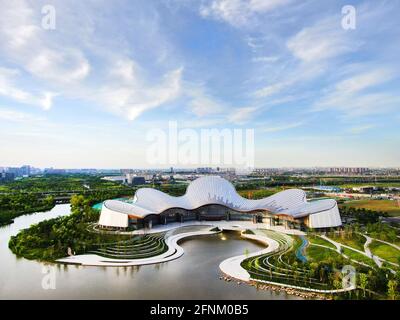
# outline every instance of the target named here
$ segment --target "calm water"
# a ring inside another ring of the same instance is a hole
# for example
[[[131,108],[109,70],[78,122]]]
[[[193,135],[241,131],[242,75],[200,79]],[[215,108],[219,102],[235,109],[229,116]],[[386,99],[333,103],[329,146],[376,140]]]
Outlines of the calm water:
[[[185,240],[181,244],[185,251],[184,255],[176,260],[162,264],[136,267],[107,268],[103,267],[87,267],[68,265],[46,265],[55,267],[56,289],[43,290],[42,285],[46,264],[16,258],[8,248],[7,244],[11,235],[15,235],[20,230],[40,221],[62,215],[69,214],[69,205],[58,205],[50,211],[24,216],[15,219],[14,224],[0,228],[0,299],[294,299],[295,297],[268,291],[258,291],[254,288],[243,284],[239,285],[234,282],[226,282],[219,279],[220,274],[218,266],[220,262],[226,258],[244,253],[246,248],[251,252],[259,249],[260,245],[254,242],[246,241],[239,238],[237,233],[225,233],[221,235],[202,236]]]

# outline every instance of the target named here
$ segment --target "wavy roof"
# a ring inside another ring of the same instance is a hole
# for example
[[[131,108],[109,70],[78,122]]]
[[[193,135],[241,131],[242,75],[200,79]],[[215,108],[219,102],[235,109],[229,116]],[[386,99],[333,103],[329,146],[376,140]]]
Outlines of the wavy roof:
[[[155,189],[147,188],[142,188],[136,191],[134,203],[129,203],[117,200],[108,200],[104,202],[103,206],[113,211],[135,216],[141,218],[151,214],[159,214],[168,209],[175,208],[182,208],[188,210],[192,210],[205,205],[214,204],[219,204],[238,211],[245,212],[257,210],[266,210],[275,214],[286,214],[297,218],[324,211],[329,210],[336,206],[336,201],[329,199],[307,202],[306,195],[303,190],[295,189],[291,189],[280,192],[266,198],[255,200],[245,199],[238,194],[232,184],[223,178],[216,176],[206,176],[197,179],[190,183],[184,195],[179,197],[174,197]]]

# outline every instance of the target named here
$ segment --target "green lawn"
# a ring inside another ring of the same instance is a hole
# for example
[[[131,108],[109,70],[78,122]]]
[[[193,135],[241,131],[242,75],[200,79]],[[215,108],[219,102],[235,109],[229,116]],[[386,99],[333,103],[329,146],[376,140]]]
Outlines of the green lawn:
[[[322,245],[326,246],[333,249],[336,249],[335,245],[328,241],[322,238],[317,236],[307,235],[307,239],[311,242],[310,243]]]
[[[350,188],[364,186],[369,185],[367,186],[384,187],[400,187],[400,182],[375,182],[369,181],[371,182],[365,182],[349,183],[345,183],[337,182],[336,185],[342,188]]]
[[[375,262],[371,259],[366,256],[359,253],[353,250],[346,248],[342,248],[343,251],[342,251],[344,255],[348,256],[349,258],[357,261],[362,262],[371,266],[376,266]]]
[[[351,247],[359,250],[364,251],[364,244],[366,240],[363,236],[362,236],[358,234],[354,233],[351,235],[344,235],[336,234],[332,236],[329,236],[331,239],[342,244],[347,245]]]
[[[373,254],[391,262],[395,263],[399,263],[400,253],[400,251],[393,247],[389,245],[382,243],[378,241],[372,241],[370,245],[369,246],[370,249]]]
[[[340,254],[333,250],[316,246],[312,246],[312,245],[306,248],[306,255],[308,259],[308,260],[313,261],[317,261],[315,262],[326,260],[330,258],[334,258],[336,259],[341,256],[340,255]]]
[[[390,200],[378,200],[369,199],[365,200],[359,200],[349,201],[344,203],[339,206],[342,207],[350,207],[360,209],[364,208],[365,209],[376,211],[381,211],[386,212],[391,216],[400,216],[400,207],[398,206],[396,201]]]

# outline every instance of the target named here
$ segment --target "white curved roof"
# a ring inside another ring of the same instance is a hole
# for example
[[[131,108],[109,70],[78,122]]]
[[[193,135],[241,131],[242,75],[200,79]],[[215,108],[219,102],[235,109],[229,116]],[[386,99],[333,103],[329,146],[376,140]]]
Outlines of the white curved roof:
[[[136,191],[134,203],[129,203],[117,200],[108,200],[103,203],[103,208],[117,212],[135,216],[141,218],[151,214],[159,214],[168,209],[173,208],[182,208],[188,210],[192,210],[205,205],[214,204],[219,204],[238,211],[245,212],[256,210],[266,210],[275,214],[286,214],[298,218],[317,213],[333,209],[337,210],[337,206],[336,201],[330,199],[307,202],[304,190],[294,189],[286,190],[265,198],[257,200],[251,200],[241,197],[230,182],[218,176],[205,176],[197,179],[190,183],[185,194],[179,197],[173,197],[155,189],[147,188],[142,188]]]

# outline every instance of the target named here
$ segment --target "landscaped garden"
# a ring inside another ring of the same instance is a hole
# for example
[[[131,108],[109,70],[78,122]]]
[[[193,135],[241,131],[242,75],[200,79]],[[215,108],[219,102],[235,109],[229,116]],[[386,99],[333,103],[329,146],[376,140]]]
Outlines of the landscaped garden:
[[[378,268],[374,261],[366,256],[354,250],[342,247],[340,254],[334,245],[313,232],[306,236],[300,236],[289,235],[270,230],[254,229],[245,233],[266,236],[278,242],[279,246],[277,250],[266,254],[245,259],[242,263],[242,267],[248,271],[252,279],[299,287],[315,289],[330,290],[342,288],[342,266],[351,265],[358,271],[359,285],[365,295],[366,290],[375,297],[391,295],[387,291],[397,287],[400,282],[400,273],[393,274],[394,270],[398,270],[391,263],[398,263],[400,256],[400,251],[389,245],[376,241],[372,241],[370,248],[373,254],[390,262],[384,262],[382,268]],[[103,232],[92,228],[93,224],[98,220],[99,211],[92,209],[93,202],[98,199],[91,197],[73,196],[71,202],[72,211],[71,215],[44,221],[20,232],[10,239],[9,246],[12,251],[19,256],[37,260],[53,261],[71,254],[94,253],[108,258],[121,259],[134,259],[147,258],[162,254],[168,250],[165,240],[166,235],[162,233],[137,236]],[[341,231],[327,233],[332,240],[363,252],[366,239],[360,232],[366,232],[370,236],[388,239],[397,238],[397,230],[381,223],[364,225],[347,226]],[[352,297],[350,293],[343,293],[337,297]]]
[[[378,239],[392,243],[397,245],[400,246],[400,230],[392,227],[386,224],[380,223],[376,223],[374,224],[368,224],[365,229],[366,232],[370,237]]]
[[[242,263],[242,267],[248,271],[252,279],[269,283],[279,283],[297,287],[327,290],[342,289],[342,275],[341,271],[343,266],[350,265],[355,268],[357,276],[357,288],[354,293],[350,292],[344,292],[333,296],[337,298],[355,299],[380,298],[388,298],[392,299],[398,296],[393,292],[400,282],[400,272],[393,273],[396,268],[391,264],[384,262],[381,268],[369,257],[350,248],[341,247],[340,254],[333,244],[313,233],[306,235],[309,243],[305,250],[307,260],[302,262],[296,254],[296,250],[304,243],[300,237],[284,235],[276,232],[264,230],[257,230],[258,234],[262,232],[279,243],[278,250],[262,255],[245,259]],[[347,228],[344,234],[335,233],[334,238],[349,246],[364,252],[365,237]],[[394,254],[395,247],[387,248],[381,244],[377,245],[373,240],[371,249],[374,253],[387,260],[396,263],[393,258],[399,256],[400,250]]]
[[[165,233],[161,233],[159,234],[155,234],[139,236],[135,236],[128,240],[123,241],[119,241],[115,243],[107,244],[101,244],[94,249],[87,252],[90,253],[97,254],[104,257],[116,259],[139,259],[148,258],[159,255],[167,251],[168,247],[165,242]]]
[[[376,267],[376,265],[374,261],[370,258],[356,251],[352,250],[348,248],[342,247],[342,253],[349,258],[349,259],[358,261],[358,262],[366,264],[372,267]]]
[[[310,242],[310,243],[325,246],[334,249],[336,249],[335,245],[328,241],[318,236],[319,235],[308,234],[307,237]]]
[[[373,254],[393,263],[400,264],[400,250],[397,249],[392,246],[389,245],[378,241],[372,241],[369,246],[370,249]]]
[[[359,250],[364,252],[364,244],[366,241],[365,237],[360,234],[357,232],[350,229],[346,230],[345,228],[345,230],[332,232],[328,234],[329,238],[337,242]]]
[[[339,253],[332,249],[324,248],[319,246],[315,246],[311,245],[311,246],[307,248],[307,256],[310,262],[318,262],[328,260],[332,258],[333,259],[338,259],[342,256]]]
[[[335,251],[317,246],[309,246],[306,250],[307,257],[309,261],[303,264],[296,256],[295,252],[302,242],[300,238],[295,236],[290,236],[271,231],[263,230],[258,230],[258,232],[263,232],[272,239],[276,240],[279,244],[278,250],[267,254],[245,259],[242,263],[242,267],[245,268],[253,279],[267,281],[308,288],[327,290],[333,289],[339,286],[339,274],[331,271],[340,267],[343,263],[343,259]]]

